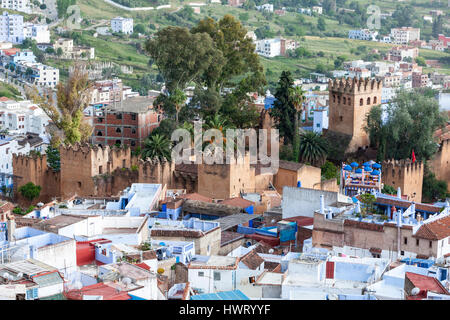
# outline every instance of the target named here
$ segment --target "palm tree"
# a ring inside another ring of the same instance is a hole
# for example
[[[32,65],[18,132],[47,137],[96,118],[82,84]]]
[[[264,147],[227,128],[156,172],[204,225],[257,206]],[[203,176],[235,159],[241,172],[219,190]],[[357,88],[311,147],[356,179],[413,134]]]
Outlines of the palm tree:
[[[181,90],[177,88],[170,95],[170,99],[175,106],[176,112],[176,122],[177,126],[179,122],[178,120],[178,116],[181,109],[186,100],[186,96],[184,92]]]
[[[328,146],[327,142],[320,134],[310,131],[304,133],[300,135],[300,149],[299,147],[300,154],[300,158],[302,162],[307,162],[315,166],[319,167],[323,165],[326,159]]]
[[[206,121],[205,122],[205,130],[214,129],[219,130],[222,134],[223,138],[222,142],[224,147],[225,147],[227,142],[226,137],[226,130],[228,129],[232,129],[233,127],[228,121],[228,120],[221,115],[217,113],[213,116],[208,117]],[[207,145],[214,143],[214,137],[208,141],[205,141],[204,146],[203,144],[204,149]]]
[[[294,125],[295,129],[293,145],[294,154],[294,159],[295,161],[299,161],[299,145],[300,141],[299,130],[299,115],[303,111],[304,93],[305,93],[302,89],[301,87],[298,86],[289,88],[289,93],[291,97],[291,100],[297,112],[295,115],[295,123]]]
[[[157,158],[161,160],[165,159],[171,161],[171,141],[164,136],[157,134],[148,137],[144,142],[144,146],[141,155],[144,160],[148,158],[152,159]]]

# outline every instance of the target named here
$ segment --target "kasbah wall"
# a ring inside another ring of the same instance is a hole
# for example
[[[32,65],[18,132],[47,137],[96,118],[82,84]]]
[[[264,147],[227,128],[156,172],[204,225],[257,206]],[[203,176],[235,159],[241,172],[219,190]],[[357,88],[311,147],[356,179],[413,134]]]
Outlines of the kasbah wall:
[[[14,193],[16,202],[23,206],[30,206],[30,201],[22,197],[18,191],[21,186],[29,182],[41,186],[41,192],[38,199],[34,199],[32,203],[43,202],[48,202],[54,199],[65,200],[75,195],[85,197],[94,196],[98,197],[107,196],[114,196],[133,183],[159,183],[171,185],[174,168],[174,164],[170,162],[160,162],[156,160],[142,160],[132,155],[129,148],[111,148],[107,146],[93,146],[77,144],[73,146],[60,146],[60,157],[61,169],[57,173],[48,167],[46,155],[34,156],[13,155]]]
[[[406,195],[408,200],[416,202],[422,202],[422,192],[424,169],[424,164],[420,160],[413,163],[408,159],[406,160],[394,160],[384,161],[382,164],[382,182],[386,185],[391,185],[396,189],[400,186],[402,195]]]
[[[446,181],[449,191],[450,189],[450,167],[449,163],[450,159],[450,139],[442,141],[439,149],[430,162],[431,171],[435,174],[437,179],[440,180]]]

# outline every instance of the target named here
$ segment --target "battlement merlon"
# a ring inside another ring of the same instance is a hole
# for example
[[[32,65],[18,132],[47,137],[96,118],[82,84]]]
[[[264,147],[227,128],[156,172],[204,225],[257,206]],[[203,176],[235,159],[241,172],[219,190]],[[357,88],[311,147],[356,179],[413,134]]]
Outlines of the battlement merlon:
[[[329,87],[330,95],[333,91],[335,93],[358,94],[369,93],[374,91],[378,91],[382,89],[383,84],[382,79],[378,80],[374,78],[371,79],[367,78],[355,79],[357,78],[341,78],[337,79],[329,80]]]
[[[382,166],[383,170],[402,169],[406,170],[406,172],[413,171],[422,171],[423,169],[423,162],[419,160],[412,163],[412,159],[405,159],[399,160],[389,159],[391,160],[383,161]]]

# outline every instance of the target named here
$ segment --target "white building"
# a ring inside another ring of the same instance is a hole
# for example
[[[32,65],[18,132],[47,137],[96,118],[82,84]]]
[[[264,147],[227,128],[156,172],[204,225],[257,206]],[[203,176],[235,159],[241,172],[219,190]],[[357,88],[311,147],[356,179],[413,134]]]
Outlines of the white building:
[[[267,57],[273,57],[281,55],[281,39],[277,38],[275,39],[268,39],[258,40],[255,42],[256,46],[256,53],[262,56]]]
[[[313,131],[317,133],[322,133],[323,128],[324,129],[328,129],[329,120],[328,109],[329,108],[318,108],[313,110]]]
[[[21,154],[27,154],[30,150],[29,143],[23,147],[17,142],[19,141],[9,136],[0,136],[0,152],[2,155],[0,158],[0,187],[5,186],[10,187],[13,183],[12,176],[13,172],[12,163],[12,153]]]
[[[236,289],[236,271],[238,267],[239,258],[235,257],[210,255],[212,256],[206,256],[196,255],[192,260],[188,266],[188,280],[191,284],[192,288],[197,290],[202,293],[212,293],[222,291],[231,291]]]
[[[395,28],[391,29],[391,35],[392,43],[401,44],[407,44],[411,41],[421,40],[420,39],[420,28],[404,27],[400,28]]]
[[[256,9],[260,11],[272,12],[274,11],[274,7],[273,4],[264,4],[260,6],[256,6]]]
[[[111,19],[111,28],[113,32],[121,32],[127,34],[132,34],[133,32],[133,19],[131,18],[116,17],[116,18]]]
[[[40,63],[30,63],[26,62],[21,64],[25,68],[31,68],[33,72],[31,76],[33,80],[32,83],[39,86],[43,87],[47,87],[54,88],[59,82],[59,69]]]
[[[18,135],[24,135],[27,133],[31,133],[36,134],[42,137],[46,135],[46,127],[48,124],[50,119],[44,112],[44,111],[35,104],[29,101],[20,101],[8,100],[0,102],[0,128],[7,129],[9,134]]]
[[[25,22],[24,27],[23,35],[25,39],[30,39],[34,40],[38,43],[50,43],[50,32],[47,24],[38,24],[26,23]]]
[[[24,33],[23,24],[23,16],[13,14],[9,14],[5,11],[0,17],[0,42],[10,42],[14,44],[19,44],[23,42],[24,36],[23,31]]]
[[[392,40],[390,36],[383,36],[382,38],[381,36],[380,42],[385,43],[392,43]]]
[[[372,31],[368,29],[362,29],[360,30],[349,30],[348,38],[350,39],[363,40],[372,41],[376,41],[376,36],[377,38],[378,32],[376,31]]]
[[[27,13],[31,13],[31,7],[30,0],[1,0],[1,8],[13,10],[22,12]]]
[[[312,8],[312,12],[319,14],[322,14],[323,10],[324,9],[320,6],[313,6]]]

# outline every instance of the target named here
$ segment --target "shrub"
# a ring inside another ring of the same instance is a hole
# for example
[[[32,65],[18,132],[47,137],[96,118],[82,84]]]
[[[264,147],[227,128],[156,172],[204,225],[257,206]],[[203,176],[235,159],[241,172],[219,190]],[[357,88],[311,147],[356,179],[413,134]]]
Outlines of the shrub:
[[[17,207],[16,207],[11,211],[15,214],[18,214],[23,215],[24,213],[22,209],[23,208]]]

